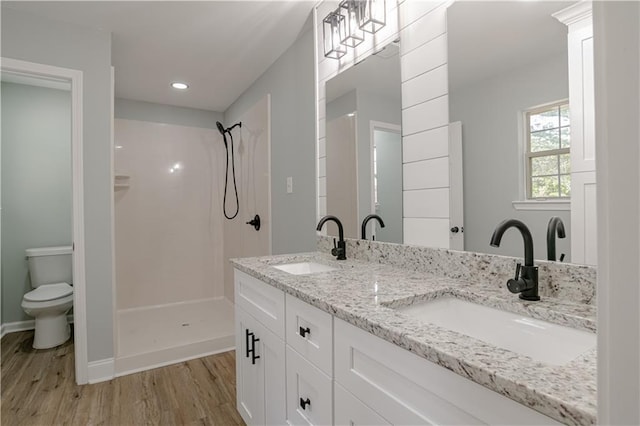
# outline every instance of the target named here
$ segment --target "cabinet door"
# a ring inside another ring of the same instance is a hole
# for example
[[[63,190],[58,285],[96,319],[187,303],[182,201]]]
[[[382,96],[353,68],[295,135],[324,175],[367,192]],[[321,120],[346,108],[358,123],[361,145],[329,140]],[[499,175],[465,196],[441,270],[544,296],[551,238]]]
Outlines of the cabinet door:
[[[372,409],[354,396],[337,383],[334,383],[334,394],[335,420],[334,424],[338,426],[343,425],[355,426],[362,425],[372,426],[376,425],[392,425]]]
[[[287,347],[287,421],[291,425],[332,425],[332,380],[320,370],[287,345]]]
[[[237,408],[245,422],[249,425],[282,424],[286,421],[286,406],[285,351],[285,345],[284,341],[268,330],[254,318],[236,305],[236,356]]]
[[[261,327],[259,341],[256,348],[257,354],[260,358],[255,362],[263,367],[264,374],[265,425],[283,425],[286,421],[286,393],[285,360],[285,342],[264,327]]]
[[[251,350],[253,346],[252,338],[258,333],[261,327],[255,319],[236,305],[235,313],[236,321],[236,388],[237,408],[243,419],[247,425],[264,424],[265,414],[264,398],[265,378],[262,362],[253,362]]]

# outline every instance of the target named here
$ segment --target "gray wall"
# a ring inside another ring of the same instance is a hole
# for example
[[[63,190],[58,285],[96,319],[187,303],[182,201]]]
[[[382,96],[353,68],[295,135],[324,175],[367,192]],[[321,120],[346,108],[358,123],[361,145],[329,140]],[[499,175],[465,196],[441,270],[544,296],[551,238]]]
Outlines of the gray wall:
[[[515,211],[511,202],[521,199],[523,192],[520,174],[524,166],[523,151],[519,144],[522,139],[519,134],[518,120],[523,110],[542,104],[568,98],[568,74],[566,57],[552,57],[548,62],[510,72],[459,90],[450,94],[450,122],[461,121],[463,138],[464,206],[465,250],[517,256],[523,256],[523,241],[517,230],[511,230],[505,234],[500,248],[489,247],[489,240],[496,225],[505,218],[515,218],[523,221],[531,230],[535,245],[535,258],[546,259],[546,228],[550,216],[559,216],[563,221],[568,234],[566,239],[557,241],[557,256],[565,252],[567,262],[570,258],[570,211]]]
[[[315,250],[316,202],[315,159],[314,52],[312,31],[307,31],[246,91],[225,112],[225,123],[233,123],[247,110],[267,94],[271,93],[271,185],[272,207],[272,250],[274,254]],[[294,193],[286,194],[286,179],[289,175],[293,178]]]
[[[119,98],[115,98],[115,118],[170,124],[194,127],[216,129],[216,121],[223,121],[223,114],[218,112],[198,109],[159,104],[142,101]]]
[[[2,83],[1,89],[2,151],[2,258],[2,323],[14,322],[33,319],[25,314],[21,306],[23,294],[31,290],[25,253],[26,248],[71,244],[72,204],[71,141],[71,92],[19,84]]]
[[[93,361],[114,357],[113,343],[111,215],[111,169],[110,165],[111,149],[111,38],[109,33],[91,30],[66,23],[55,22],[30,14],[2,7],[2,56],[22,60],[79,70],[83,71],[84,207],[85,223],[87,307],[88,344],[88,360]]]

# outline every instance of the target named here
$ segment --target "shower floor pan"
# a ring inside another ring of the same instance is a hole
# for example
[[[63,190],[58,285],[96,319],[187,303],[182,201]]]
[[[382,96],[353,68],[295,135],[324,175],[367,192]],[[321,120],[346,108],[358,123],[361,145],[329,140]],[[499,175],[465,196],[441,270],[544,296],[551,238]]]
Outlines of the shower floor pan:
[[[123,310],[117,312],[117,355],[115,361],[115,376],[120,376],[227,351],[235,349],[234,324],[234,308],[232,303],[222,298],[195,301]]]

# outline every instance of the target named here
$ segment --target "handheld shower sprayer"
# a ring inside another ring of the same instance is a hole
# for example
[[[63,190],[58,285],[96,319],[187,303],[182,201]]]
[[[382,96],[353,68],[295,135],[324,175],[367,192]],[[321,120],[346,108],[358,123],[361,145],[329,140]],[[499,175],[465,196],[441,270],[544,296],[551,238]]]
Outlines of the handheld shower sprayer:
[[[239,122],[226,129],[221,122],[217,121],[216,124],[218,129],[222,135],[225,147],[226,155],[225,181],[223,201],[223,211],[225,218],[230,220],[235,218],[239,212],[239,200],[236,179],[235,168],[234,149],[233,138],[231,130],[239,126],[240,128],[243,123]],[[231,157],[233,181],[236,201],[236,209],[234,215],[227,214],[226,203],[228,183],[229,161],[229,149],[226,134],[229,134],[231,145]]]

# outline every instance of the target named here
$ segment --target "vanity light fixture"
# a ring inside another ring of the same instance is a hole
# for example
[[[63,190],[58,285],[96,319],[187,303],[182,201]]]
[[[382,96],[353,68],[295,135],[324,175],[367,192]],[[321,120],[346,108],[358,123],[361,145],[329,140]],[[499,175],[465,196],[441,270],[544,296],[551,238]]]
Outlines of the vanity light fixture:
[[[185,90],[189,88],[188,84],[181,82],[174,82],[170,84],[172,88],[180,90]]]
[[[347,53],[346,47],[340,43],[340,28],[341,16],[338,10],[329,13],[323,20],[324,56],[328,58],[339,59]]]
[[[358,1],[354,0],[343,0],[338,8],[340,15],[339,29],[340,33],[340,42],[344,45],[350,47],[356,47],[364,41],[365,33],[359,26],[359,12]]]
[[[370,33],[375,33],[384,27],[386,23],[386,7],[385,0],[360,0],[356,2],[359,10],[358,14],[359,18],[359,28]]]
[[[337,10],[330,12],[323,20],[323,28],[324,56],[328,58],[339,59],[347,53],[346,47],[355,47],[364,41],[365,36],[364,32],[375,33],[385,26],[386,22],[386,0],[342,0],[339,4]]]

